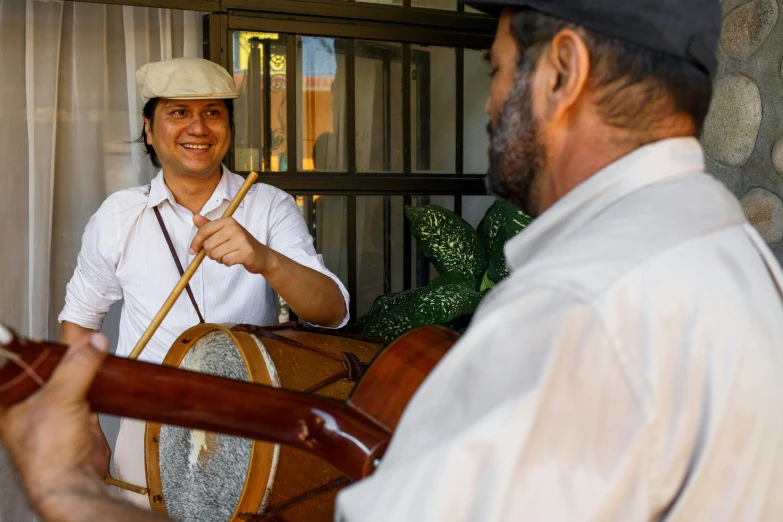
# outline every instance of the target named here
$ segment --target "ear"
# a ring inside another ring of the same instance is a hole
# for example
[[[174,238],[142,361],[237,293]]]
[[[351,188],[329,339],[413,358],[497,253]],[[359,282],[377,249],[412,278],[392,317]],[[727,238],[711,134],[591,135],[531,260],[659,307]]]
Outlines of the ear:
[[[146,142],[148,145],[152,145],[151,140],[152,133],[151,124],[150,120],[146,117],[142,116],[144,124],[144,127],[146,135]]]
[[[559,32],[554,38],[542,57],[539,67],[545,87],[546,98],[544,108],[544,117],[550,120],[556,120],[565,116],[578,102],[584,93],[590,73],[590,56],[588,48],[583,39],[575,30],[566,29]]]

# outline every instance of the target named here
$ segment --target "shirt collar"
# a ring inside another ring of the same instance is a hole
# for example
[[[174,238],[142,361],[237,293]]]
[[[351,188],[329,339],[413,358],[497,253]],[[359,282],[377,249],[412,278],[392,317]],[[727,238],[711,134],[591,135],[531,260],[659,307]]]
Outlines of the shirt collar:
[[[175,201],[173,196],[163,180],[163,174],[161,169],[151,182],[150,187],[150,191],[148,197],[147,207],[150,208],[158,206],[163,201],[168,199],[172,205]]]
[[[223,165],[221,165],[222,173],[220,181],[212,194],[205,204],[201,212],[202,215],[206,214],[219,207],[224,200],[230,201],[238,191],[242,184],[243,180],[240,176],[235,175]],[[168,200],[173,206],[176,202],[170,190],[165,184],[162,169],[151,182],[147,205],[148,208],[156,207],[165,200]],[[244,207],[244,198],[239,205],[240,208]]]
[[[507,243],[504,250],[509,270],[518,269],[539,253],[560,242],[584,226],[601,212],[622,198],[647,186],[674,178],[705,171],[703,152],[699,142],[694,138],[674,138],[656,142],[642,147],[621,158],[593,175],[573,189],[537,218],[521,233]]]

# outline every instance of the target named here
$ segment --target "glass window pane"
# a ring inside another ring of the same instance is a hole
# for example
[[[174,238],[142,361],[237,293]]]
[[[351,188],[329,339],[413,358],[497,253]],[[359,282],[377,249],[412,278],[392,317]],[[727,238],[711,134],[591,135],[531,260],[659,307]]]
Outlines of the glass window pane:
[[[234,78],[241,95],[235,102],[235,169],[239,171],[287,171],[286,110],[286,52],[285,37],[275,33],[265,33],[238,31],[233,33],[233,48]]]
[[[336,275],[348,289],[347,238],[347,196],[327,196],[311,195],[309,196],[299,196],[295,198],[298,206],[303,215],[314,240],[316,251],[323,256],[324,263],[329,270]]]
[[[491,66],[484,59],[484,51],[466,49],[464,53],[464,106],[463,147],[463,172],[467,174],[485,174],[489,167],[488,149],[489,145],[489,136],[486,129],[489,118],[485,111],[485,106],[490,92],[491,82]]]
[[[356,135],[356,164],[358,172],[403,172],[402,141],[402,45],[381,42],[355,41]]]
[[[401,196],[357,196],[357,313],[359,317],[368,311],[376,297],[392,292],[403,291],[403,208]]]
[[[297,118],[299,122],[297,126],[299,170],[306,171],[345,171],[347,167],[346,155],[347,151],[345,116],[345,41],[339,39],[319,37],[297,36],[297,60],[299,71],[297,78]]]
[[[455,130],[456,92],[455,86],[456,70],[456,54],[454,48],[430,46],[411,46],[411,109],[412,171],[417,172],[432,172],[451,173],[455,172],[456,138]]]
[[[411,5],[413,7],[423,7],[428,8],[448,10],[455,11],[457,10],[457,0],[412,0]]]

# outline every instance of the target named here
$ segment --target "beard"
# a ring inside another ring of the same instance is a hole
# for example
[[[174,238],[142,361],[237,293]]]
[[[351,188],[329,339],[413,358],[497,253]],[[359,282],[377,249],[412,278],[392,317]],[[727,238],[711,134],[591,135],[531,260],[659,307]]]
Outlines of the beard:
[[[546,166],[546,153],[540,136],[538,124],[533,115],[532,100],[532,73],[523,66],[517,70],[512,90],[501,111],[495,128],[490,121],[487,127],[491,142],[489,168],[486,180],[487,188],[490,193],[513,204],[532,217],[538,216],[540,205],[540,188],[541,178]]]

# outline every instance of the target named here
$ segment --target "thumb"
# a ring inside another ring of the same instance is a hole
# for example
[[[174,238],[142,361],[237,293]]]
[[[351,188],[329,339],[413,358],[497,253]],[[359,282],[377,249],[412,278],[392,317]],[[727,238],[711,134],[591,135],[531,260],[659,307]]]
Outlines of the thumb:
[[[46,387],[56,396],[67,401],[80,401],[85,398],[90,387],[107,355],[109,341],[105,336],[96,333],[80,337],[71,345],[54,371]]]
[[[210,222],[210,220],[199,214],[195,214],[193,217],[193,221],[195,225],[197,228],[201,228],[205,224]]]

